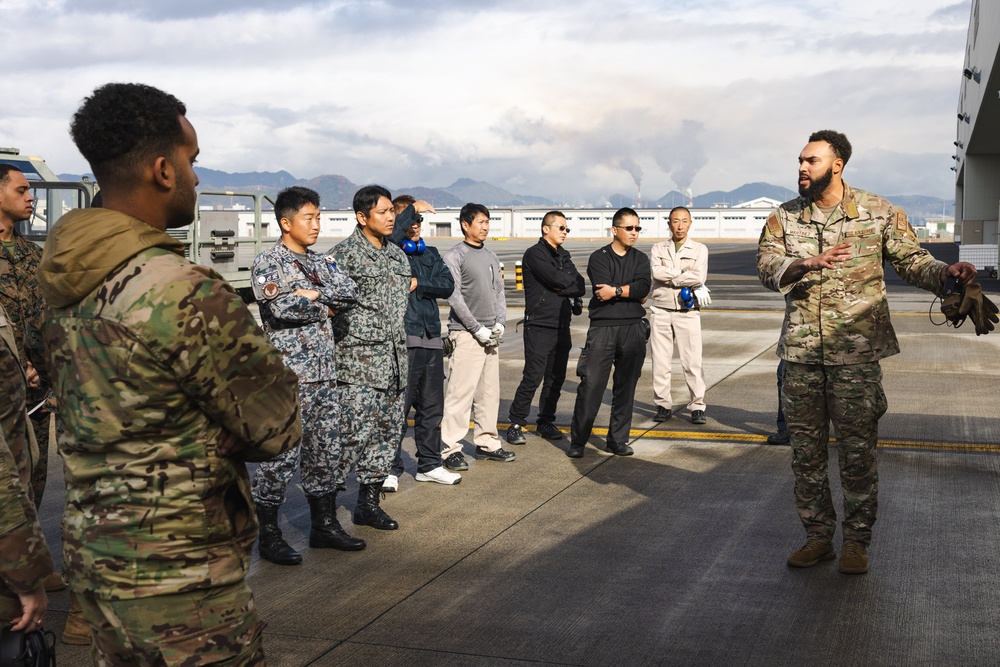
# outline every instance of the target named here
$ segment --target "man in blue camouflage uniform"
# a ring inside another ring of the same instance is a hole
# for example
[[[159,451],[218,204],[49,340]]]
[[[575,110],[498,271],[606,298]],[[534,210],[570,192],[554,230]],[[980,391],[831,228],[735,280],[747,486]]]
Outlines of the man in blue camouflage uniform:
[[[788,557],[788,566],[805,568],[836,557],[832,544],[837,521],[828,480],[828,445],[831,422],[836,430],[844,502],[843,545],[839,567],[844,574],[862,574],[868,572],[868,549],[876,516],[878,488],[876,453],[879,419],[887,409],[879,360],[900,351],[890,320],[882,264],[887,260],[905,282],[938,293],[948,276],[955,276],[963,285],[975,279],[975,267],[963,261],[949,266],[922,249],[904,212],[879,196],[850,187],[842,178],[842,171],[851,154],[851,145],[843,134],[826,129],[812,134],[799,157],[799,198],[782,204],[768,219],[760,238],[757,260],[759,277],[765,287],[785,294],[786,312],[777,353],[785,362],[781,396],[792,448],[796,506],[807,535],[807,543]]]
[[[301,435],[297,381],[232,287],[214,271],[184,259],[185,246],[165,232],[192,223],[196,201],[198,140],[183,103],[167,93],[145,85],[113,83],[98,88],[77,111],[71,125],[72,137],[102,186],[103,208],[72,210],[58,221],[48,236],[38,276],[46,306],[42,335],[54,391],[70,436],[58,439],[67,483],[63,531],[63,564],[91,630],[91,658],[98,665],[264,665],[263,628],[246,577],[258,526],[245,461],[265,461],[297,445]]]
[[[342,453],[339,481],[342,489],[352,464],[357,464],[359,495],[353,518],[354,524],[395,531],[399,525],[380,508],[382,486],[390,471],[403,421],[404,395],[407,386],[408,366],[404,320],[412,277],[409,263],[400,247],[388,240],[394,226],[395,214],[390,192],[381,186],[371,185],[360,189],[354,196],[353,206],[358,224],[353,233],[330,251],[342,271],[354,280],[358,289],[358,307],[338,314],[333,323],[337,345],[338,391],[341,408],[340,426]]]
[[[282,352],[285,365],[297,374],[299,382],[302,422],[301,445],[259,465],[253,477],[252,488],[260,523],[259,550],[262,557],[277,564],[292,565],[300,563],[303,558],[282,537],[277,520],[278,510],[284,499],[286,488],[301,460],[301,481],[311,509],[310,546],[352,550],[364,549],[364,541],[346,534],[336,517],[337,474],[342,454],[337,434],[339,412],[336,391],[335,345],[330,316],[356,306],[357,289],[353,281],[338,270],[334,261],[309,249],[316,241],[320,232],[319,194],[307,188],[294,186],[280,192],[275,202],[275,212],[282,238],[255,258],[251,271],[253,288],[265,330],[271,342]]]

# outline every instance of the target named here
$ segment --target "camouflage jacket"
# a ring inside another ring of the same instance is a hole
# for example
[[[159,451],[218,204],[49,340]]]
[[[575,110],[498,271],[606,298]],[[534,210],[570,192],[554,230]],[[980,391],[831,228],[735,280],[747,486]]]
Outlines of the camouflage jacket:
[[[801,198],[784,203],[768,219],[760,236],[757,263],[759,277],[764,287],[785,294],[786,308],[777,355],[788,361],[811,364],[840,365],[873,362],[899,352],[899,346],[891,324],[884,280],[883,262],[888,261],[904,281],[935,293],[941,288],[940,273],[945,264],[936,260],[920,246],[904,212],[877,195],[851,188],[846,182],[843,200],[826,221],[818,208]],[[797,281],[780,285],[783,274],[794,260],[818,255],[842,242],[852,243],[851,258],[834,268],[808,272]]]
[[[359,224],[349,237],[330,250],[342,271],[352,278],[358,287],[358,308],[337,314],[333,323],[337,346],[338,381],[397,392],[405,389],[408,376],[404,321],[408,301],[411,272],[409,262],[401,249],[387,240],[382,248],[376,248],[364,235]]]
[[[279,240],[273,247],[265,250],[256,257],[252,267],[252,283],[265,331],[273,344],[282,352],[285,364],[295,372],[301,383],[336,380],[336,351],[331,322],[331,311],[338,312],[352,308],[357,304],[357,287],[351,279],[338,270],[332,257],[325,257],[307,249],[306,260],[301,260]],[[319,291],[320,295],[316,301],[292,293],[298,289]]]
[[[53,561],[43,536],[31,497],[30,476],[37,450],[32,448],[33,438],[25,404],[26,388],[24,371],[17,354],[14,327],[0,306],[0,597],[11,598],[20,593],[27,593],[38,588],[45,577],[53,572]]]
[[[36,275],[42,254],[41,247],[15,232],[13,251],[0,244],[0,305],[5,309],[8,318],[13,327],[19,356],[22,361],[29,361],[40,368],[42,357],[42,346],[40,334],[40,320],[43,309],[43,301],[37,284]],[[31,397],[44,396],[45,390],[28,390]]]
[[[133,599],[234,584],[246,577],[257,526],[244,460],[266,460],[298,444],[301,434],[297,380],[229,284],[214,272],[184,259],[182,244],[141,221],[108,209],[85,209],[64,214],[48,237],[38,278],[47,306],[42,332],[54,385],[68,435],[59,439],[67,486],[63,524],[64,568],[77,592],[105,599]],[[235,437],[244,447],[236,455],[222,456],[219,447]]]

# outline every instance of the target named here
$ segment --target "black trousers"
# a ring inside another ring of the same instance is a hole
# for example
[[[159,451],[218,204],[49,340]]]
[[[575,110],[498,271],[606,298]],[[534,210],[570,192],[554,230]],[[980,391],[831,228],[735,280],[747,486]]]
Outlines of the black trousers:
[[[607,442],[620,447],[628,443],[632,420],[635,390],[646,354],[645,328],[641,322],[623,326],[591,327],[588,332],[587,341],[579,359],[577,373],[580,378],[571,429],[571,446],[584,446],[590,438],[596,416],[601,406],[611,371],[614,365],[610,424]]]
[[[441,454],[441,422],[443,415],[444,397],[443,384],[444,380],[443,353],[441,349],[408,348],[409,373],[404,408],[402,428],[390,474],[400,476],[404,471],[401,454],[402,441],[405,436],[407,426],[406,419],[412,407],[414,410],[414,435],[417,457],[417,471],[425,473],[442,465]]]
[[[509,410],[509,422],[525,427],[534,395],[541,382],[542,386],[538,407],[537,424],[553,423],[561,390],[565,380],[567,362],[572,343],[569,327],[553,328],[533,326],[527,326],[524,330],[524,367],[521,381],[517,389]]]

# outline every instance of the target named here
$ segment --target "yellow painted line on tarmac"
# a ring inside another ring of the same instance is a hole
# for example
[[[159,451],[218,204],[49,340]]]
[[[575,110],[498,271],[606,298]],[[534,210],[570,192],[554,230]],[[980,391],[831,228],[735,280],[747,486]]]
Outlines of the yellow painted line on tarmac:
[[[646,429],[634,429],[630,429],[630,438],[646,437],[651,439],[727,442],[758,444],[766,443],[767,436],[759,434],[707,431],[685,431]],[[943,442],[906,440],[879,439],[878,447],[890,449],[914,449],[930,451],[942,451],[1000,453],[1000,444]],[[604,436],[608,434],[608,428],[596,427],[592,431],[593,435]],[[509,425],[498,423],[498,431],[506,430]],[[565,427],[557,428],[567,436],[570,430]],[[534,433],[534,427],[523,427],[526,431]],[[831,437],[831,443],[836,443],[836,439]],[[470,423],[470,429],[474,424]]]

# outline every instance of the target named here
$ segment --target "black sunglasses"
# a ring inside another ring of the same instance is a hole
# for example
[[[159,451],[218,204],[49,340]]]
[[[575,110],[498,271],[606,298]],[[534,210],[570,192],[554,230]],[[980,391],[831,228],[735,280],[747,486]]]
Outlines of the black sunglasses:
[[[570,233],[570,227],[566,226],[546,225],[549,227],[551,227],[560,231],[565,231],[566,233]]]
[[[642,227],[637,225],[621,226],[616,226],[614,227],[625,230],[627,232],[632,232],[633,230],[637,232],[641,232]]]

